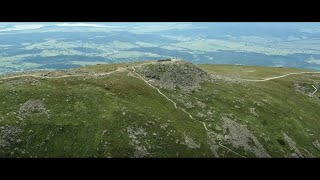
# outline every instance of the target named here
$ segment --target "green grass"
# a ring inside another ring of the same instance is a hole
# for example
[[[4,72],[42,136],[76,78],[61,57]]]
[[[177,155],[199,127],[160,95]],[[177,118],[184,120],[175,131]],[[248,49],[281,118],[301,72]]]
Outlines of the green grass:
[[[143,144],[151,146],[150,153],[155,156],[165,157],[169,157],[179,152],[181,156],[202,156],[210,154],[208,146],[205,141],[206,135],[204,129],[182,112],[172,107],[174,106],[141,80],[133,77],[128,76],[124,73],[119,73],[99,79],[90,79],[85,81],[80,78],[52,79],[42,80],[40,85],[36,86],[22,85],[15,87],[17,95],[10,95],[11,86],[2,85],[0,90],[1,108],[1,116],[8,113],[11,115],[5,117],[5,121],[0,122],[1,126],[2,125],[19,120],[10,113],[19,111],[19,105],[30,99],[42,99],[47,109],[50,109],[51,116],[48,120],[43,116],[31,116],[24,120],[25,126],[20,122],[17,124],[25,131],[19,136],[24,140],[17,147],[13,156],[62,157],[104,157],[109,155],[113,157],[133,156],[133,147],[129,144],[129,140],[126,130],[129,126],[145,128],[149,135],[140,141]],[[183,133],[189,134],[197,139],[203,139],[200,151],[189,150],[185,145],[176,144],[174,140],[182,138]],[[170,126],[175,132],[168,135],[167,131],[160,129],[160,124],[166,123],[170,120]],[[102,133],[105,129],[111,135],[103,137]],[[107,148],[102,145],[109,142],[111,146]],[[152,133],[158,133],[157,138],[152,138]],[[145,125],[148,121],[156,123],[153,125]],[[0,151],[4,156],[8,155],[6,151]],[[52,136],[47,140],[46,138],[51,132]],[[110,88],[105,90],[105,84]],[[58,130],[61,126],[64,130]],[[28,133],[31,129],[34,133]],[[126,111],[126,115],[121,114]]]
[[[225,114],[232,114],[234,118],[239,120],[242,124],[246,124],[248,128],[252,131],[267,150],[272,157],[284,157],[286,153],[281,153],[281,149],[290,152],[288,144],[284,146],[277,142],[277,139],[283,139],[282,131],[295,140],[298,146],[305,148],[314,155],[320,156],[319,151],[311,143],[320,137],[319,129],[320,127],[320,115],[318,111],[320,105],[320,101],[295,91],[294,82],[306,82],[305,75],[296,75],[285,78],[263,82],[237,83],[228,83],[222,82],[213,84],[209,83],[202,84],[202,90],[196,92],[190,95],[183,96],[189,101],[195,104],[200,100],[206,104],[206,108],[201,108],[197,106],[188,110],[196,117],[197,112],[206,112],[212,107],[215,112],[211,118],[196,118],[200,121],[205,121],[214,125],[222,125],[221,118]],[[274,71],[274,68],[265,68],[265,72],[260,72],[255,75],[255,78],[260,77],[267,77],[268,73]],[[226,66],[222,66],[223,69],[219,69],[220,65],[213,68],[207,67],[207,69],[218,69],[223,73],[228,74]],[[250,112],[250,108],[255,108],[260,117],[253,116]],[[278,72],[278,74],[295,71],[291,69],[284,69],[284,72]],[[258,135],[262,135],[271,139],[267,142]],[[233,70],[239,67],[228,66],[231,67],[229,72],[232,76]],[[171,97],[177,97],[183,92],[177,92]],[[312,79],[314,81],[320,82],[320,77]],[[254,69],[254,67],[243,67],[243,69]],[[243,99],[243,104],[236,100]],[[255,102],[259,102],[263,105],[258,106]],[[186,108],[181,102],[179,106]],[[240,107],[239,109],[235,108],[236,105]],[[240,76],[242,74],[236,71]],[[262,66],[259,70],[262,71]]]
[[[178,106],[183,108],[193,115],[194,120],[181,110],[174,108],[173,104],[139,78],[129,75],[130,67],[128,71],[118,72],[103,77],[95,78],[72,77],[61,79],[39,79],[40,84],[36,85],[24,84],[12,86],[4,81],[0,86],[0,126],[11,125],[17,126],[23,130],[17,138],[21,139],[21,143],[12,143],[9,147],[0,148],[0,156],[7,157],[133,157],[135,153],[135,148],[127,132],[127,128],[142,129],[146,132],[146,136],[137,136],[140,146],[144,146],[153,157],[213,157],[206,132],[201,122],[213,125],[209,129],[217,133],[222,133],[215,129],[215,125],[222,126],[222,117],[229,116],[240,124],[244,124],[254,135],[272,157],[284,157],[293,153],[287,142],[283,143],[283,132],[293,139],[299,148],[305,148],[314,155],[320,157],[320,152],[311,143],[320,138],[320,114],[318,113],[320,104],[318,100],[295,91],[294,82],[314,83],[320,81],[320,77],[315,77],[308,75],[294,75],[279,79],[263,82],[231,83],[233,82],[202,83],[202,89],[190,94],[178,90],[172,91],[161,89],[161,91],[176,102]],[[198,65],[207,71],[226,76],[252,79],[256,79],[285,74],[289,72],[298,72],[306,70],[279,68],[251,67],[224,65]],[[17,117],[20,105],[31,99],[39,99],[43,101],[47,110],[50,110],[50,119],[41,114],[33,113],[21,122]],[[108,72],[113,71],[120,67],[124,68],[136,65],[144,62],[134,62],[102,65],[86,66],[79,69],[100,72]],[[184,135],[191,137],[201,148],[193,149],[184,144]],[[252,153],[223,142],[224,145],[248,157],[255,157]],[[225,149],[219,147],[218,154],[223,157],[239,157]],[[191,102],[195,107],[187,108],[179,99]],[[250,112],[250,108],[255,108],[260,117],[253,116]],[[202,119],[196,115],[200,112],[207,116]],[[198,101],[205,103],[206,107],[197,106]],[[208,110],[212,111],[212,115],[207,115]],[[164,124],[168,124],[166,128],[161,128]],[[241,108],[235,108],[236,104]]]
[[[284,75],[289,73],[300,72],[310,72],[314,70],[299,69],[295,68],[283,68],[273,67],[253,66],[232,65],[218,65],[200,64],[199,67],[205,70],[210,73],[221,75],[234,78],[251,79],[260,79],[277,76]]]

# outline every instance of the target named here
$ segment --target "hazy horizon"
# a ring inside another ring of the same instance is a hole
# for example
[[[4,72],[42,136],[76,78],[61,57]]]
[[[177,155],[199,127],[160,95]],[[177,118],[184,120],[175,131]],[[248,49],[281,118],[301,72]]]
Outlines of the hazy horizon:
[[[14,22],[10,23],[0,23],[0,74],[13,72],[42,69],[65,69],[100,63],[106,63],[123,62],[178,57],[194,63],[221,64],[238,64],[258,66],[275,66],[300,68],[320,70],[320,23],[302,23],[256,22],[230,23],[224,22],[109,22]]]

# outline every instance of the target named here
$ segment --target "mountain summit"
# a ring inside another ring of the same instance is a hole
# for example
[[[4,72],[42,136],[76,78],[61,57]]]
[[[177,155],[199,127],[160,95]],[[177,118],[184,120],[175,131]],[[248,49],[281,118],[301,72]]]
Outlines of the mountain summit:
[[[136,66],[136,71],[149,81],[150,83],[159,87],[171,90],[178,88],[184,91],[192,91],[197,89],[200,87],[200,83],[204,81],[209,79],[208,73],[195,65],[189,62],[178,59],[168,59],[166,60],[160,60],[155,62],[143,64],[137,67]]]

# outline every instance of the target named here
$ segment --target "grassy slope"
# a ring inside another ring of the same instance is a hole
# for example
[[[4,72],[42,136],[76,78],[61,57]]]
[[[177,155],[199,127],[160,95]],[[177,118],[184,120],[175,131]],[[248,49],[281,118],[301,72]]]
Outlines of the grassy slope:
[[[298,92],[294,89],[294,82],[304,82],[311,86],[312,82],[320,82],[320,76],[314,77],[310,75],[294,75],[284,78],[263,82],[230,83],[222,82],[213,84],[209,83],[203,83],[202,90],[190,95],[185,95],[185,100],[195,103],[195,107],[187,110],[195,115],[199,112],[207,113],[210,109],[215,111],[213,116],[205,118],[197,118],[198,120],[206,122],[213,126],[222,124],[221,117],[225,114],[230,114],[234,119],[238,119],[242,124],[246,124],[248,128],[252,131],[267,150],[272,157],[283,157],[292,153],[288,145],[282,146],[276,141],[283,138],[283,131],[297,143],[300,150],[305,148],[314,155],[320,156],[320,152],[311,143],[320,138],[319,127],[320,129],[320,115],[318,111],[320,107],[320,101]],[[201,65],[204,69],[231,77],[235,77],[257,79],[281,75],[291,72],[296,72],[305,71],[300,69],[249,67],[225,65]],[[250,108],[256,108],[259,118],[250,113]],[[196,105],[198,101],[204,102],[208,107],[202,108]],[[254,71],[250,77],[247,73],[241,73],[246,70],[250,70]],[[172,98],[178,99],[178,94],[183,92],[177,92]],[[182,102],[180,106],[187,108]],[[268,142],[264,138],[269,138]],[[320,95],[319,91],[316,95]]]
[[[206,132],[199,120],[213,125],[221,125],[221,117],[225,114],[231,114],[250,129],[263,145],[270,155],[276,157],[282,157],[292,152],[287,144],[283,146],[278,143],[276,139],[283,139],[282,131],[284,132],[296,141],[298,145],[303,147],[315,155],[320,156],[320,152],[310,143],[320,138],[319,103],[315,100],[294,90],[293,81],[299,81],[308,75],[289,76],[285,78],[264,82],[230,83],[221,82],[213,84],[209,83],[204,83],[201,90],[191,94],[175,91],[161,90],[194,116],[196,121],[192,120],[180,110],[174,108],[173,104],[139,78],[128,75],[128,70],[99,78],[72,77],[61,79],[43,79],[39,85],[24,84],[13,86],[6,83],[0,84],[0,114],[1,118],[0,125],[13,124],[24,130],[19,136],[23,141],[6,148],[0,148],[0,155],[6,157],[10,156],[19,157],[31,156],[44,157],[132,157],[135,153],[135,148],[127,132],[128,127],[144,129],[147,134],[143,136],[136,135],[141,145],[145,147],[152,156],[163,157],[192,157],[213,156],[207,141]],[[16,115],[21,105],[30,99],[41,99],[51,114],[50,118],[34,113],[21,122]],[[240,67],[257,72],[250,75],[246,74],[242,77],[254,79],[264,77],[271,73],[275,75],[299,70],[271,68]],[[200,65],[207,70],[212,70],[223,75],[239,76],[238,66],[225,67],[213,65]],[[86,66],[84,70],[91,70],[99,72],[113,71],[119,66],[124,67],[128,64]],[[190,137],[200,145],[200,149],[192,149],[183,144],[185,135]],[[196,106],[188,109],[183,103],[179,103],[178,98],[184,98]],[[205,113],[211,109],[214,115],[203,118],[196,117],[199,111]],[[218,153],[224,156],[233,157],[237,156],[221,148]],[[260,117],[254,117],[250,112],[249,108],[255,108]],[[207,106],[203,109],[196,105],[198,101],[204,102]],[[237,150],[248,157],[253,155],[238,148]],[[263,106],[257,106],[255,102],[260,102]],[[167,123],[168,128],[160,128]],[[270,138],[269,142],[264,141],[266,137]],[[241,107],[239,109],[235,108],[235,104]],[[320,78],[312,77],[319,82]],[[228,143],[224,145],[233,148]],[[238,101],[243,99],[243,104]],[[180,93],[184,97],[179,97]]]
[[[291,68],[285,68],[271,67],[255,66],[251,66],[231,65],[216,65],[202,64],[197,66],[211,73],[228,76],[231,77],[235,78],[250,79],[258,79],[270,77],[275,76],[283,75],[288,73],[297,72],[314,71],[312,70],[299,69]]]
[[[166,100],[153,89],[140,79],[128,75],[124,72],[104,77],[105,78],[83,80],[83,78],[73,77],[62,79],[52,79],[42,80],[40,85],[33,86],[27,85],[20,85],[15,87],[16,94],[11,94],[12,87],[8,85],[2,84],[0,91],[1,106],[0,114],[4,116],[4,120],[0,122],[1,125],[10,124],[15,123],[24,130],[21,135],[22,143],[18,145],[16,149],[0,149],[1,156],[10,156],[9,150],[15,152],[13,156],[38,156],[67,157],[74,156],[78,157],[101,156],[133,156],[134,150],[126,131],[127,127],[131,126],[135,128],[141,127],[147,131],[147,136],[141,138],[140,143],[147,147],[151,145],[150,152],[153,156],[167,157],[165,156],[176,156],[176,151],[180,153],[180,156],[202,156],[209,155],[210,152],[205,140],[206,136],[205,132],[201,125],[193,121],[181,111],[174,109],[172,103]],[[26,125],[20,122],[13,113],[19,111],[19,105],[30,99],[43,99],[47,109],[50,109],[52,116],[48,119],[41,115],[28,117],[25,121]],[[185,133],[190,136],[198,139],[201,144],[200,150],[193,150],[188,148],[184,145],[176,144],[175,139],[182,141]],[[170,120],[168,129],[164,130],[160,128],[161,124],[168,123]],[[151,136],[155,132],[158,136]],[[170,130],[175,131],[170,134]],[[108,132],[103,134],[104,131]]]

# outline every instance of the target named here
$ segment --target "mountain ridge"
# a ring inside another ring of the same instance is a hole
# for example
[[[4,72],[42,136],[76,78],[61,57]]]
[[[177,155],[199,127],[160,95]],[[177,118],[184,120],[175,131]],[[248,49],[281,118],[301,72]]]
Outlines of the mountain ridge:
[[[90,66],[66,71],[57,71],[46,73],[31,72],[31,76],[25,76],[0,79],[0,97],[3,101],[0,108],[0,156],[5,157],[307,157],[320,156],[318,146],[320,135],[317,131],[320,127],[318,109],[320,105],[319,92],[311,96],[309,92],[309,86],[318,84],[320,80],[318,73],[303,74],[301,70],[297,70],[282,68],[263,68],[239,66],[233,66],[229,71],[218,65],[194,65],[188,62],[174,60],[166,62],[140,62]],[[233,73],[239,75],[241,80],[250,75],[258,80],[263,76],[266,81],[228,81],[227,78],[234,79]],[[190,87],[180,81],[197,74],[199,79],[190,82]],[[300,87],[304,85],[306,93],[301,93],[296,89],[294,84],[299,82]],[[168,89],[163,84],[168,77],[171,84]],[[154,83],[149,79],[164,79],[159,83]],[[218,75],[225,78],[217,78],[213,81],[209,79]],[[272,76],[277,78],[270,78],[271,71],[277,76]],[[174,75],[171,80],[169,75]],[[192,91],[194,87],[198,90]],[[189,74],[185,75],[182,71]]]

